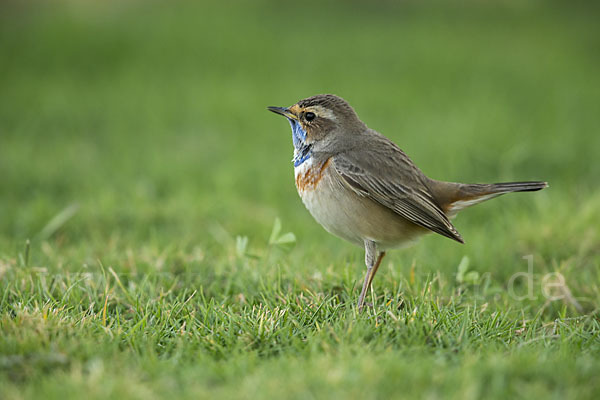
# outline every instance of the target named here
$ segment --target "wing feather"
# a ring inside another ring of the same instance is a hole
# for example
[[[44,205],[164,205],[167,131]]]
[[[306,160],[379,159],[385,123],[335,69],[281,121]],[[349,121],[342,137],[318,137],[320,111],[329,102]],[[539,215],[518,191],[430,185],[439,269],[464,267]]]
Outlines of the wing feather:
[[[333,156],[333,164],[337,172],[348,186],[358,194],[372,199],[410,221],[418,225],[462,243],[464,242],[461,236],[438,205],[426,184],[426,177],[399,148],[385,137],[377,135],[376,145],[363,147],[359,150],[352,150]]]

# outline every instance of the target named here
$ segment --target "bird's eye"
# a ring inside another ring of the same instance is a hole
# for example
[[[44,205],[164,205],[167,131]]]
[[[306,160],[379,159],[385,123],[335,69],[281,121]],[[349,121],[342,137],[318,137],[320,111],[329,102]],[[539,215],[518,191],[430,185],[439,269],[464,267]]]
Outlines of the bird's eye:
[[[316,118],[316,114],[312,112],[307,112],[306,111],[305,116],[306,121],[311,121],[315,119]]]

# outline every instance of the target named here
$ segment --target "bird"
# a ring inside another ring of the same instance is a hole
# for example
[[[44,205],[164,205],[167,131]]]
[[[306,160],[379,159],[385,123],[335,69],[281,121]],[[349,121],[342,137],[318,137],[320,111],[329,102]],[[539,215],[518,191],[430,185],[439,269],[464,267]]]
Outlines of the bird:
[[[451,221],[458,211],[506,193],[536,191],[549,187],[546,181],[533,181],[480,184],[455,183],[432,179],[426,176],[396,144],[378,132],[367,127],[347,101],[333,94],[321,94],[303,99],[289,107],[267,106],[268,110],[287,118],[291,126],[294,150],[293,161],[296,188],[302,201],[314,219],[332,234],[364,248],[367,271],[357,303],[358,310],[362,312],[367,292],[387,251],[409,245],[425,234],[433,232],[463,244],[464,240]]]

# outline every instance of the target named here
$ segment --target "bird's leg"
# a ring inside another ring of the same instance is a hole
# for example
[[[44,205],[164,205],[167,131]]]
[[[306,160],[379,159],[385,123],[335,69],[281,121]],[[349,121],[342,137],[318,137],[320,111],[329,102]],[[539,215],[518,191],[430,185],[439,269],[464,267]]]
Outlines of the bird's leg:
[[[375,262],[376,250],[376,246],[375,242],[368,240],[364,240],[365,254],[365,262],[367,269],[367,271],[357,305],[359,310],[361,312],[364,305],[364,300],[369,286],[370,276]]]
[[[370,287],[374,277],[385,254],[385,252],[380,252],[377,256],[377,250],[376,243],[366,239],[364,243],[365,247],[365,263],[367,267],[367,273],[364,280],[360,296],[359,297],[358,304],[359,311],[362,311],[364,304],[366,294],[369,287]]]
[[[376,274],[384,256],[385,256],[386,252],[385,251],[381,251],[378,253],[378,257],[376,262],[370,275],[370,279],[368,285],[370,288],[375,275]]]

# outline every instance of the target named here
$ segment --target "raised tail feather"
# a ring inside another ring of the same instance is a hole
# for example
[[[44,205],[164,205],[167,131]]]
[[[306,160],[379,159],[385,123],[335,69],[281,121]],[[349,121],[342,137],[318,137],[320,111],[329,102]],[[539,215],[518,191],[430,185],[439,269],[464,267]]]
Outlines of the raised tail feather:
[[[530,181],[528,182],[517,182],[497,183],[493,184],[473,185],[466,185],[473,187],[482,187],[483,190],[490,190],[500,194],[505,193],[513,192],[530,191],[537,191],[542,189],[548,187],[547,182],[537,181]]]
[[[516,192],[535,191],[548,187],[547,182],[538,181],[520,182],[513,182],[489,184],[461,184],[436,181],[432,188],[435,194],[439,194],[438,199],[441,207],[447,215],[452,216],[462,209],[482,202],[506,193]]]

